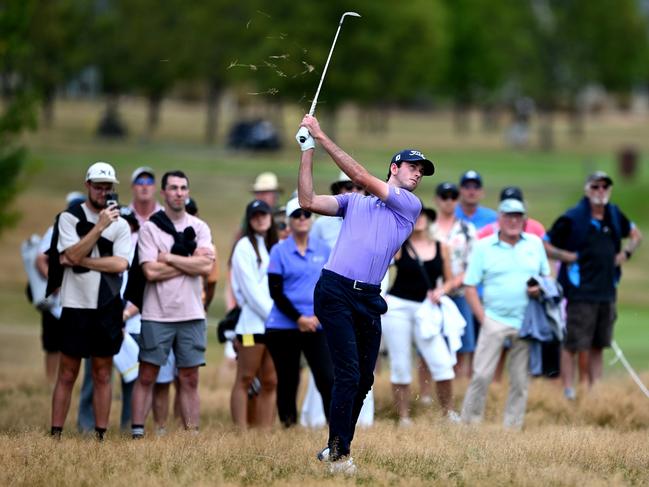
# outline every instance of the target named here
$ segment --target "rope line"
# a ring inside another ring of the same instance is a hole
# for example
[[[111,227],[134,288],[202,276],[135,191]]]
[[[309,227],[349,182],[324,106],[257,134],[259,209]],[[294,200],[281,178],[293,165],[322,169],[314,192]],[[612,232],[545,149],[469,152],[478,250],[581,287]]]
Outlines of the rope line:
[[[625,357],[621,349],[618,345],[614,339],[611,345],[616,355],[616,359],[611,362],[611,365],[619,360],[625,368],[631,377],[641,390],[648,399],[649,397],[649,390],[643,383],[635,371],[629,363]]]

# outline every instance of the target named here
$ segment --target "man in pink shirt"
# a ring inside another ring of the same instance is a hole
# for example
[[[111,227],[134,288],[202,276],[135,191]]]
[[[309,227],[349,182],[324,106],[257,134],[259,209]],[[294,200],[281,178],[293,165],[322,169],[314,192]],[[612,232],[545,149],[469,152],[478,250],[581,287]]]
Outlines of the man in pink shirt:
[[[524,232],[534,234],[540,238],[544,237],[546,232],[543,224],[536,220],[528,217],[525,221],[524,226]],[[511,186],[503,188],[500,194],[500,201],[507,199],[515,199],[524,203],[522,190],[518,187]],[[478,240],[497,232],[499,228],[496,221],[485,226],[478,231],[477,234]]]
[[[210,230],[206,223],[184,211],[189,192],[189,180],[182,171],[171,171],[162,176],[161,193],[165,209],[153,215],[141,228],[138,243],[138,254],[143,273],[147,280],[144,291],[141,326],[139,375],[133,392],[132,435],[135,439],[143,437],[146,412],[160,367],[166,363],[169,352],[172,348],[176,357],[178,372],[181,413],[186,429],[197,429],[199,422],[198,367],[205,365],[206,331],[205,313],[202,301],[203,278],[210,273],[215,257]]]

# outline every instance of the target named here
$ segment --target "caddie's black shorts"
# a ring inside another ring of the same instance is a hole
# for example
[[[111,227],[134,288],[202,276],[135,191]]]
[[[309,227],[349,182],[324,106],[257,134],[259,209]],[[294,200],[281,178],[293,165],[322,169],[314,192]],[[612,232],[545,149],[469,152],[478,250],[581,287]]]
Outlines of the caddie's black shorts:
[[[61,325],[61,352],[69,356],[87,358],[91,356],[98,357],[107,357],[115,355],[120,349],[123,337],[122,329],[123,325],[122,316],[123,308],[122,299],[118,296],[106,305],[98,309],[63,308],[60,321]]]
[[[589,350],[593,348],[606,348],[611,346],[614,325],[617,315],[615,302],[568,302],[566,310],[567,314],[566,333],[564,347],[571,352]]]

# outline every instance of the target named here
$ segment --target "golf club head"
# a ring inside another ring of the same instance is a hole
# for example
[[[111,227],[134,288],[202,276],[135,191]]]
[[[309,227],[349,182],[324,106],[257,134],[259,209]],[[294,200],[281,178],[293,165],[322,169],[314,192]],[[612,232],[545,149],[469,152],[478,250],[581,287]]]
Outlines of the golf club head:
[[[361,15],[356,12],[350,11],[343,13],[342,17],[341,15],[340,24],[341,22],[341,25],[344,20],[345,16],[361,17]]]

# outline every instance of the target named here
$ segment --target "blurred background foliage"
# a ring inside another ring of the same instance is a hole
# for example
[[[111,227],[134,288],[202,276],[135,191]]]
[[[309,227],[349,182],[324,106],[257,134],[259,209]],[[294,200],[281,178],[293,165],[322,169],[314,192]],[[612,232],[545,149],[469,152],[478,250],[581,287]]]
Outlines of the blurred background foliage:
[[[5,0],[0,2],[0,173],[4,179],[0,197],[0,231],[12,218],[5,209],[15,192],[24,152],[19,143],[21,132],[36,128],[37,119],[45,128],[55,123],[57,98],[92,97],[101,100],[104,110],[99,129],[104,134],[123,135],[127,130],[120,118],[120,100],[125,95],[144,97],[148,105],[144,138],[153,137],[160,124],[160,111],[165,99],[172,97],[205,103],[204,142],[219,145],[221,99],[227,93],[234,93],[242,111],[252,105],[264,105],[264,115],[281,125],[283,108],[288,104],[308,110],[342,11],[351,10],[361,12],[362,19],[348,18],[342,30],[317,110],[334,134],[339,109],[350,102],[361,108],[361,130],[386,132],[390,109],[429,110],[451,107],[457,132],[467,131],[469,111],[481,110],[485,130],[498,128],[498,113],[529,110],[531,105],[541,121],[540,149],[553,150],[553,118],[558,111],[571,116],[575,138],[583,131],[584,91],[596,87],[625,106],[634,92],[646,90],[649,83],[649,1],[640,0],[410,0],[406,2],[378,2],[371,0],[316,2],[230,0]]]

